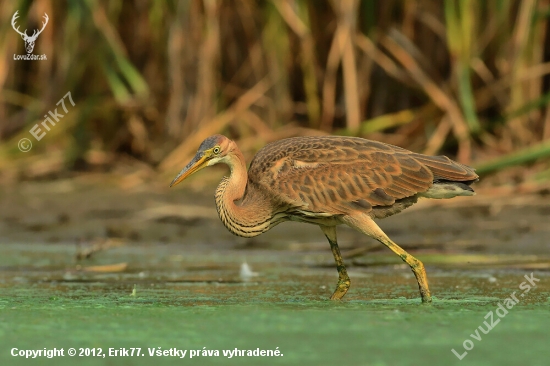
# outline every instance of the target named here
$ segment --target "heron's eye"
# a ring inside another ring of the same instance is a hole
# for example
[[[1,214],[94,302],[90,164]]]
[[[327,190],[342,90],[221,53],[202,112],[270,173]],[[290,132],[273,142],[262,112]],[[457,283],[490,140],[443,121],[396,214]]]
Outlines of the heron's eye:
[[[221,150],[219,146],[215,146],[217,147],[214,147],[213,152],[215,154],[219,154]]]

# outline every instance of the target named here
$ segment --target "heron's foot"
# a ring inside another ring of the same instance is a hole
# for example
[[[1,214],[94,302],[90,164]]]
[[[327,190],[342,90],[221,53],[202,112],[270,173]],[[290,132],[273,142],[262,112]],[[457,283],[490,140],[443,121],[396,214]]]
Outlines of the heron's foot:
[[[420,294],[422,299],[422,303],[432,303],[432,298],[430,292],[426,273],[425,268],[422,262],[415,258],[409,255],[401,255],[402,259],[409,264],[417,280]]]
[[[349,278],[345,279],[339,279],[337,286],[335,290],[330,299],[333,300],[340,300],[344,297],[348,290],[350,286],[351,282]]]
[[[432,301],[432,299],[429,288],[428,287],[424,288],[423,289],[420,285],[420,292],[422,300],[422,303],[427,304],[431,303]]]
[[[422,296],[422,303],[425,304],[431,304],[432,302],[432,298],[430,294],[429,294]]]

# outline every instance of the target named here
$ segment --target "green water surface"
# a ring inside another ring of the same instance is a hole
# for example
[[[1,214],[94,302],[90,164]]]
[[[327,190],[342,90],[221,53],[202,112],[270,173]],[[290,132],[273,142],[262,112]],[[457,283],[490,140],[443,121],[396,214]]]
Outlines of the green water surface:
[[[478,268],[456,268],[435,257],[425,256],[434,302],[430,305],[421,305],[413,275],[390,255],[381,258],[379,266],[349,267],[353,285],[343,302],[328,301],[337,274],[314,254],[265,252],[247,253],[246,260],[259,275],[251,278],[240,277],[238,272],[244,257],[218,251],[212,254],[192,253],[183,257],[166,248],[121,248],[100,257],[94,265],[130,260],[128,268],[121,273],[91,273],[73,265],[71,248],[61,245],[5,246],[0,264],[0,365],[153,365],[157,364],[240,365],[550,365],[550,277],[548,272],[528,269]],[[64,348],[65,357],[28,359],[10,355],[13,350]],[[223,350],[279,350],[282,355],[277,357],[245,356],[223,357]],[[482,323],[489,312],[498,323],[487,335],[478,330],[481,341],[471,337]],[[519,302],[501,318],[495,312],[501,302],[515,292]],[[189,351],[184,359],[171,356],[149,356],[149,347],[163,350],[176,349]],[[101,349],[101,356],[67,356],[68,348],[83,349]],[[140,355],[121,357],[109,356],[109,349],[141,348]],[[540,281],[526,294],[519,287],[530,272]],[[191,351],[218,350],[221,356],[189,356]],[[464,355],[464,342],[469,339],[465,346],[473,347],[460,361],[451,350]]]

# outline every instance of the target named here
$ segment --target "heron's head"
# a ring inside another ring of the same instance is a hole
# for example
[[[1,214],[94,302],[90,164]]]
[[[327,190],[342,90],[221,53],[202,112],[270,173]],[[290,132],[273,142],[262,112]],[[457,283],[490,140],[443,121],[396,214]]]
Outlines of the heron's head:
[[[224,160],[232,150],[234,144],[233,141],[222,135],[213,135],[204,140],[201,144],[195,156],[180,172],[175,178],[170,185],[171,187],[179,183],[194,173],[208,166],[211,166],[224,161]]]

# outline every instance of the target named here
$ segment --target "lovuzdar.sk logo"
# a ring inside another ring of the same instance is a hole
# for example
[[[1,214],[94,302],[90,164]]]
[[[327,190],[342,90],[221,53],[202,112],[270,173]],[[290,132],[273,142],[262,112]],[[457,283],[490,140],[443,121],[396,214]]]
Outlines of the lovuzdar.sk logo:
[[[27,54],[25,55],[18,55],[14,54],[14,60],[47,60],[46,54],[40,55],[36,55],[32,54],[35,45],[35,41],[45,28],[48,23],[49,18],[46,12],[43,17],[45,20],[42,24],[42,28],[39,30],[35,29],[32,35],[28,36],[26,28],[24,32],[19,31],[19,26],[16,27],[16,21],[19,16],[18,11],[12,16],[11,24],[14,30],[21,36],[24,41]]]

